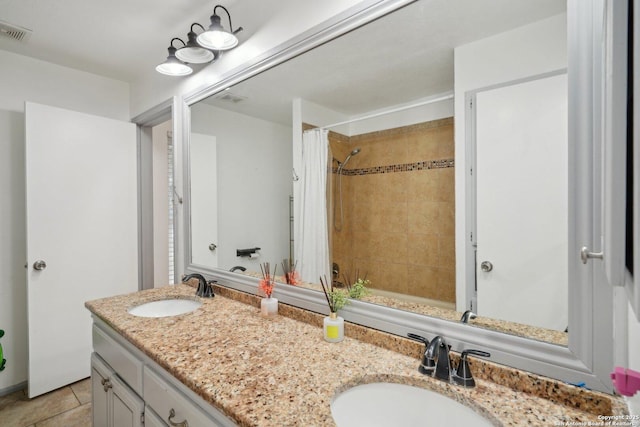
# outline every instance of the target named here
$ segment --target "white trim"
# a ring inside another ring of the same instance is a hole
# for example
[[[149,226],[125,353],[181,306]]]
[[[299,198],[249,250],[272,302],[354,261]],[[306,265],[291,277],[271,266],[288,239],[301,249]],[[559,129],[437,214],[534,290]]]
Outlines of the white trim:
[[[633,135],[633,161],[634,169],[632,178],[633,182],[633,204],[634,208],[633,221],[633,261],[634,278],[627,272],[625,285],[630,305],[634,312],[636,319],[640,322],[640,0],[634,0],[634,14],[633,18],[634,24],[633,42],[634,46],[633,58],[634,62],[634,86]]]
[[[385,109],[374,113],[370,113],[362,116],[352,118],[348,120],[322,126],[318,129],[326,130],[335,127],[356,122],[370,119],[407,110],[410,109],[435,103],[455,98],[452,92],[443,95],[437,95],[426,100],[421,101],[402,106],[397,106],[389,109]]]
[[[131,119],[137,126],[137,157],[138,169],[137,173],[138,179],[138,257],[139,261],[138,278],[138,289],[154,288],[153,215],[153,188],[152,165],[153,161],[152,150],[152,127],[165,121],[171,119],[171,102],[168,100]]]
[[[606,8],[605,80],[604,85],[605,100],[603,135],[603,176],[602,182],[603,190],[602,217],[603,223],[602,242],[589,249],[593,252],[603,252],[604,256],[602,261],[610,286],[625,286],[626,233],[626,198],[627,104],[627,27],[628,6],[627,1],[606,0]]]

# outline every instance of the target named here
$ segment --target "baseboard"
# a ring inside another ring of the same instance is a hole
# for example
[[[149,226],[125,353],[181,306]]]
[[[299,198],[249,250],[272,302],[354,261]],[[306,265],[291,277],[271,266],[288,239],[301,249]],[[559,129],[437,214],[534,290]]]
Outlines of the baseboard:
[[[27,388],[27,381],[26,381],[19,383],[0,390],[0,397],[13,393],[20,390],[26,390]]]

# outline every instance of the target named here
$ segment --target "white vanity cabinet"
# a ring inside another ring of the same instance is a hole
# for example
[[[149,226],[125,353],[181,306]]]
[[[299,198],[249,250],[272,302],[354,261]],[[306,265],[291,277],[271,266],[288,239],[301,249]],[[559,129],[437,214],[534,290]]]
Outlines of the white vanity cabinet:
[[[92,419],[94,427],[143,427],[144,403],[140,397],[120,379],[116,373],[94,352],[91,358],[92,404]]]
[[[174,426],[187,427],[231,427],[237,425],[185,386],[138,349],[119,335],[101,320],[94,317],[93,334],[93,344],[94,352],[91,359],[92,375],[92,393],[93,427],[132,427],[136,426],[159,427]]]
[[[147,405],[145,408],[145,427],[167,427],[168,425]]]

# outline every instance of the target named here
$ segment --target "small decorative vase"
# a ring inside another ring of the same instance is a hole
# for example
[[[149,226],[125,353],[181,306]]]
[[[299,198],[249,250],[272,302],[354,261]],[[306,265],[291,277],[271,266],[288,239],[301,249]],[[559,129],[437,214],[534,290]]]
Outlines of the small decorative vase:
[[[339,342],[343,341],[344,337],[344,318],[337,316],[337,313],[331,312],[330,316],[324,318],[324,339],[329,342]]]
[[[273,316],[277,315],[278,311],[278,300],[275,298],[270,297],[266,298],[261,298],[261,314],[264,316]]]

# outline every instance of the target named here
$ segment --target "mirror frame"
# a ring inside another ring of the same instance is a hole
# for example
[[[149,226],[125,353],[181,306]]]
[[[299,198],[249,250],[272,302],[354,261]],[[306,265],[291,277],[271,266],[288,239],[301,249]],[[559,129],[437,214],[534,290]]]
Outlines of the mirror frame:
[[[569,187],[574,191],[570,194],[569,217],[576,220],[569,227],[569,347],[561,346],[359,301],[355,301],[340,312],[346,320],[400,336],[413,332],[432,338],[435,334],[444,336],[455,352],[472,347],[491,352],[491,361],[571,383],[584,382],[589,389],[612,393],[609,375],[613,366],[613,292],[607,283],[601,263],[580,264],[579,251],[582,246],[598,247],[601,235],[600,188],[601,165],[592,155],[600,152],[604,100],[602,96],[605,30],[602,25],[606,0],[567,0],[568,27],[569,123]],[[174,99],[174,140],[182,156],[183,178],[184,257],[185,274],[198,272],[229,287],[256,295],[258,279],[191,263],[190,187],[189,137],[190,133],[190,106],[212,95],[415,1],[411,0],[366,0],[221,76],[218,82]],[[283,303],[320,313],[329,313],[322,293],[298,287],[279,286],[273,294]]]

